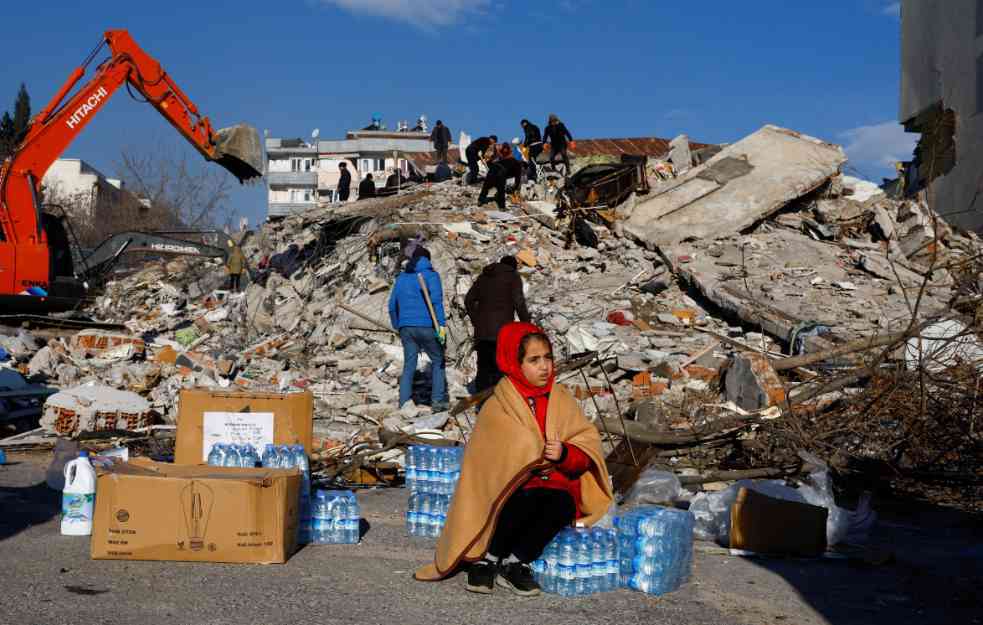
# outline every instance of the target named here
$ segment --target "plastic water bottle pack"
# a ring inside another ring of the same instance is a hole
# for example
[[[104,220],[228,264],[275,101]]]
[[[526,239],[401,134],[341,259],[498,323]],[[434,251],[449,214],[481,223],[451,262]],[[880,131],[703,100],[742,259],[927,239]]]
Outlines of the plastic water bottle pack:
[[[418,445],[409,447],[406,456],[406,484],[413,493],[428,493],[449,496],[453,494],[460,476],[461,464],[464,447],[443,447]]]
[[[358,544],[360,535],[360,509],[355,494],[351,491],[337,491],[317,490],[312,503],[313,517],[311,544]]]
[[[416,492],[410,495],[406,519],[407,531],[412,536],[435,538],[439,536],[446,521],[451,496],[429,493]]]
[[[656,506],[638,507],[615,518],[614,523],[618,533],[619,568],[621,586],[651,594],[660,595],[674,591],[689,579],[692,566],[693,516],[685,511]]]
[[[560,532],[544,550],[542,556],[531,564],[536,580],[545,592],[567,596],[586,595],[618,589],[619,584],[618,569],[617,535],[614,531],[600,528],[566,528]]]
[[[218,466],[248,468],[254,468],[259,464],[260,458],[255,448],[250,444],[242,445],[221,443],[217,443],[212,446],[207,458],[208,465],[213,466]]]

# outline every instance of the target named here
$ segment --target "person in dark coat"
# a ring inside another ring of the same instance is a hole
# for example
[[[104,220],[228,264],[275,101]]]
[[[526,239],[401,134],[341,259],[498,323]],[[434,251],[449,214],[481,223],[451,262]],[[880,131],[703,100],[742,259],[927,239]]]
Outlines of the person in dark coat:
[[[341,162],[339,165],[340,175],[339,182],[337,187],[338,199],[343,202],[349,200],[351,181],[351,173],[348,171],[346,162]]]
[[[481,156],[489,147],[497,143],[498,139],[496,135],[491,135],[487,137],[481,137],[471,142],[465,150],[469,171],[468,184],[473,184],[478,181],[479,174],[478,163]]]
[[[376,189],[373,177],[371,173],[368,173],[365,178],[361,182],[358,189],[359,200],[364,199],[376,197]]]
[[[489,170],[478,199],[479,207],[488,201],[487,194],[493,188],[497,189],[495,200],[500,210],[505,210],[506,190],[506,184],[509,178],[514,178],[516,189],[520,188],[524,166],[522,162],[515,159],[510,145],[504,142],[498,149],[498,159],[489,165]]]
[[[529,179],[533,181],[538,180],[537,172],[538,168],[536,162],[537,157],[543,152],[544,147],[540,128],[525,118],[520,122],[524,132],[524,139],[522,145],[527,149],[529,163],[527,168],[529,173]]]
[[[530,322],[530,317],[523,291],[522,280],[517,270],[517,262],[514,256],[505,256],[498,262],[486,266],[467,294],[465,300],[465,305],[474,328],[475,343],[478,360],[478,372],[475,380],[476,392],[493,387],[502,376],[496,363],[497,337],[502,326],[513,321],[517,315],[519,321]]]
[[[570,164],[568,154],[568,150],[569,144],[573,142],[572,136],[564,124],[559,119],[557,115],[551,113],[549,120],[543,139],[543,143],[549,143],[551,148],[550,161],[550,165],[555,169],[557,156],[562,157],[565,168],[565,174],[570,175]]]
[[[434,146],[436,152],[437,162],[448,162],[448,149],[451,142],[451,131],[445,126],[441,120],[438,120],[432,131],[430,138]]]

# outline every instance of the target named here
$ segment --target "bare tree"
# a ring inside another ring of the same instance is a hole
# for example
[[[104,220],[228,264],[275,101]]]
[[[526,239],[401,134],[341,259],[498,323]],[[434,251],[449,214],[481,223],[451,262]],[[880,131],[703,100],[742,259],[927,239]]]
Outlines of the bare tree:
[[[233,211],[229,204],[232,176],[223,169],[205,161],[198,155],[186,149],[179,150],[164,141],[158,141],[155,148],[129,146],[123,149],[117,167],[119,176],[130,191],[140,198],[148,200],[152,208],[160,212],[172,215],[180,228],[199,229],[230,226],[234,216]]]

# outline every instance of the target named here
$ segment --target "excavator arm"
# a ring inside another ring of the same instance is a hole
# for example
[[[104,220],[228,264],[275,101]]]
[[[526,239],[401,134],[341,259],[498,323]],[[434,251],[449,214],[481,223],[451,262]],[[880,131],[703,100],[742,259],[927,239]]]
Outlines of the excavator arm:
[[[41,181],[48,169],[87,125],[120,87],[127,85],[141,94],[188,141],[208,160],[223,166],[242,182],[262,175],[262,155],[258,133],[253,127],[242,125],[217,131],[156,60],[143,51],[125,30],[110,30],[105,33],[103,41],[72,74],[42,111],[34,117],[12,155],[0,168],[0,296],[18,294],[32,287],[48,288],[49,284],[64,276],[64,271],[56,269],[55,255],[65,253],[59,241],[51,245],[39,198]],[[91,63],[104,45],[108,47],[111,56],[98,66],[90,80],[75,91]]]

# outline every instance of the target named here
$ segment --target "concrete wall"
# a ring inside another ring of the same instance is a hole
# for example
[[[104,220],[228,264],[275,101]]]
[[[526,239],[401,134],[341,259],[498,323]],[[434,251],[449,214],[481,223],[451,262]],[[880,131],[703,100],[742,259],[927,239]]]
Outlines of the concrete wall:
[[[899,121],[907,122],[941,100],[945,109],[953,109],[956,115],[956,165],[948,174],[934,180],[929,189],[929,198],[933,208],[954,224],[969,229],[983,231],[983,74],[983,0],[903,0],[902,5],[902,70]]]

